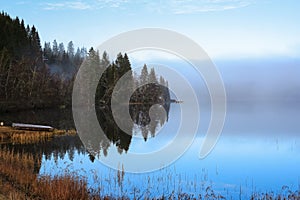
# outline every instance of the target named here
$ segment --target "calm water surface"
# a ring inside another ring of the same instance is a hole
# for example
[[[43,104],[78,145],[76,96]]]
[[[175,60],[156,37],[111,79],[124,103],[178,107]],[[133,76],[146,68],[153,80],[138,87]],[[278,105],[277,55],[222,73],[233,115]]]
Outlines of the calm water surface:
[[[228,110],[223,132],[219,141],[209,156],[204,159],[199,159],[199,153],[205,133],[207,129],[210,115],[207,108],[202,108],[200,126],[197,136],[192,145],[177,161],[170,165],[157,171],[141,174],[126,173],[122,175],[122,168],[127,169],[120,161],[119,180],[117,170],[111,169],[89,155],[82,145],[78,137],[65,137],[57,138],[45,144],[28,145],[25,147],[35,153],[39,149],[42,162],[37,172],[41,175],[59,175],[66,172],[79,174],[87,179],[90,186],[95,188],[100,186],[102,194],[113,195],[126,195],[131,197],[167,195],[173,192],[185,192],[191,194],[200,194],[204,195],[212,189],[217,194],[230,198],[249,198],[251,194],[268,192],[281,193],[286,193],[290,190],[295,191],[300,189],[300,173],[299,169],[300,163],[300,111],[300,104],[293,102],[288,103],[252,102],[236,102],[228,104]],[[145,153],[154,151],[164,147],[174,136],[180,123],[180,104],[171,104],[168,120],[155,126],[159,133],[154,137],[150,134],[145,142],[144,137],[140,137],[142,133],[138,126],[134,126],[134,135],[131,139],[128,151]],[[70,113],[63,111],[64,114],[47,115],[61,127],[73,127]],[[115,143],[107,147],[107,154],[118,151]],[[40,122],[39,114],[35,114],[35,122]],[[124,150],[121,156],[127,156]],[[9,115],[5,115],[8,121]]]

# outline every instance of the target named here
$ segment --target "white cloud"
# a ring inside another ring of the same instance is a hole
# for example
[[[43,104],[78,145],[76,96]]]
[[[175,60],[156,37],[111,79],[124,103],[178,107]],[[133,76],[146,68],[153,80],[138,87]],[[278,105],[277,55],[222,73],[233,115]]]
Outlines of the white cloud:
[[[125,5],[131,1],[127,0],[96,0],[97,7],[104,8],[118,8],[124,5]]]
[[[66,1],[68,2],[56,3],[44,3],[44,9],[47,10],[58,10],[67,9],[80,10],[84,10],[91,9],[91,6],[89,4],[79,1]]]
[[[130,9],[132,5],[143,7],[148,10],[152,12],[168,12],[174,14],[187,14],[204,12],[219,11],[234,9],[245,7],[253,4],[256,0],[172,0],[158,1],[136,0],[90,0],[82,1],[76,0],[78,1],[69,1],[65,2],[61,1],[57,1],[56,3],[50,2],[41,4],[45,6],[44,9],[51,10],[73,9],[76,10],[97,9],[112,8],[126,8]]]
[[[16,1],[16,5],[24,5],[28,2],[22,1],[18,1],[17,3]]]
[[[43,3],[42,6],[43,6],[45,10],[90,10],[94,9],[113,8],[119,8],[129,2],[129,0],[87,0],[85,1],[65,1],[67,2],[62,1],[58,1],[54,3],[52,2]]]
[[[170,2],[170,6],[174,14],[186,14],[195,13],[206,12],[221,11],[235,9],[245,7],[255,3],[255,0],[201,0],[197,1],[193,0],[171,0]]]

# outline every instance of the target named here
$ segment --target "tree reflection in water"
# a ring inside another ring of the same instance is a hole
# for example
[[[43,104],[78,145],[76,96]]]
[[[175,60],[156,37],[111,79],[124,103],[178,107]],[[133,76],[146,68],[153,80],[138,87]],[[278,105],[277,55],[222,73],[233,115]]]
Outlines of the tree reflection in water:
[[[120,154],[125,153],[129,150],[133,132],[140,132],[145,141],[150,137],[155,137],[158,127],[161,126],[167,122],[170,108],[170,98],[168,89],[166,87],[156,84],[140,87],[132,96],[130,100],[129,111],[131,118],[132,118],[131,123],[126,124],[127,128],[132,131],[129,134],[120,129],[113,118],[112,111],[108,106],[99,106],[96,110],[99,123],[108,140],[98,142],[105,157],[108,153],[108,148],[112,145],[116,145],[117,149]],[[38,173],[40,169],[40,165],[43,158],[47,160],[54,158],[55,162],[63,158],[67,155],[72,162],[76,152],[79,154],[88,154],[91,161],[94,162],[96,156],[100,156],[86,150],[77,134],[76,136],[65,136],[55,137],[48,141],[29,144],[5,143],[0,145],[0,150],[8,149],[12,150],[16,153],[29,153],[34,155],[35,163],[34,173]],[[48,113],[61,113],[62,111],[56,112],[56,110],[38,110],[34,112],[34,119],[33,121],[27,118],[20,118],[20,121],[24,121],[30,123],[40,123],[46,121],[55,121],[60,125],[62,124],[69,128],[73,128],[72,112],[66,109],[63,115],[59,114],[52,115]],[[19,113],[8,115],[12,120],[16,115],[20,117]],[[140,95],[143,92],[148,95]]]
[[[112,110],[107,106],[102,106],[101,109],[96,109],[99,123],[110,143],[101,140],[100,143],[104,155],[106,156],[108,147],[112,144],[116,145],[120,154],[129,150],[129,148],[134,130],[135,128],[140,129],[136,132],[141,132],[143,138],[146,142],[150,134],[151,137],[155,137],[156,132],[158,127],[162,125],[167,122],[170,108],[170,98],[169,91],[167,87],[156,84],[148,84],[139,88],[135,91],[131,97],[129,107],[129,113],[132,119],[133,120],[126,120],[125,129],[131,131],[128,133],[121,129],[117,124],[112,113]],[[118,121],[123,121],[122,117],[122,113],[116,117],[121,117]]]

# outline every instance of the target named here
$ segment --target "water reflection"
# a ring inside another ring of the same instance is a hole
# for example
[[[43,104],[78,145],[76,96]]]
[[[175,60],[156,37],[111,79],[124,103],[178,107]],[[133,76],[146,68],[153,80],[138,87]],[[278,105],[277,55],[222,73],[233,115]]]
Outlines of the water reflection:
[[[205,196],[207,188],[229,199],[238,199],[240,195],[243,199],[250,199],[250,196],[255,193],[270,192],[281,193],[282,186],[286,185],[293,191],[297,190],[299,186],[299,172],[298,167],[300,163],[299,152],[299,144],[297,142],[298,150],[290,150],[290,142],[281,142],[279,151],[275,147],[275,141],[262,141],[261,138],[256,139],[252,138],[245,142],[242,138],[231,137],[223,138],[209,157],[204,160],[198,159],[197,154],[203,138],[198,137],[190,149],[178,161],[171,165],[155,172],[139,174],[129,173],[125,173],[122,187],[116,183],[118,171],[113,170],[99,162],[91,162],[89,157],[85,154],[75,151],[75,158],[72,162],[67,155],[63,158],[58,157],[58,162],[54,162],[54,156],[50,159],[43,158],[41,174],[64,174],[66,169],[86,177],[90,186],[95,187],[101,185],[101,194],[110,195],[117,197],[123,195],[133,198],[133,190],[140,191],[139,196],[146,197],[149,195],[154,198],[162,194],[170,195],[173,192],[177,193],[200,194]],[[120,162],[120,171],[123,165]]]
[[[29,152],[35,155],[35,172],[41,174],[62,175],[67,171],[71,173],[77,173],[88,180],[89,186],[94,187],[101,186],[101,195],[127,195],[133,199],[132,191],[140,191],[139,196],[151,194],[151,197],[156,197],[161,194],[169,194],[173,192],[185,192],[191,194],[200,194],[205,195],[207,188],[212,188],[216,194],[221,194],[229,199],[250,199],[251,194],[266,192],[282,193],[281,188],[287,185],[291,191],[299,190],[300,141],[299,110],[299,105],[291,105],[250,104],[243,104],[239,105],[235,104],[229,105],[227,119],[223,133],[216,147],[206,159],[202,160],[198,158],[199,149],[203,141],[202,137],[206,127],[200,127],[198,136],[189,150],[178,160],[170,166],[152,173],[138,174],[124,173],[123,189],[118,185],[117,176],[118,172],[107,167],[96,161],[94,157],[86,151],[78,137],[68,136],[55,138],[45,143],[27,144],[23,145],[17,144],[1,144],[0,148],[14,148],[16,152]],[[144,128],[148,130],[147,143],[143,138],[136,138],[134,134],[129,135],[116,128],[110,112],[104,109],[99,110],[99,123],[113,142],[106,145],[118,144],[118,149],[122,149],[124,155],[126,145],[132,151],[138,152],[153,151],[159,148],[170,140],[167,136],[178,126],[180,118],[178,104],[170,104],[169,117],[160,118],[165,124],[159,135],[151,138],[149,115],[145,112],[150,105],[139,106],[131,105],[133,119],[132,130]],[[210,116],[204,114],[201,122],[208,122]],[[112,153],[116,148],[107,148],[107,153]],[[122,169],[122,162],[119,167]],[[160,120],[156,128],[160,125]]]
[[[31,144],[8,143],[4,143],[0,145],[0,150],[4,150],[7,149],[12,150],[16,153],[20,153],[20,154],[24,153],[28,154],[33,155],[35,163],[34,166],[34,173],[39,173],[41,166],[43,156],[47,160],[53,159],[56,164],[59,159],[64,159],[66,155],[70,161],[73,161],[75,152],[81,154],[86,154],[85,148],[83,146],[78,136],[61,136],[59,137],[55,137],[48,141],[44,142],[38,142]]]
[[[119,153],[128,152],[129,148],[134,132],[141,133],[141,138],[142,136],[145,142],[150,137],[155,137],[155,135],[158,131],[158,128],[164,125],[168,121],[168,117],[170,109],[170,102],[148,103],[134,103],[134,102],[129,105],[129,112],[132,119],[128,120],[122,125],[125,129],[130,131],[129,133],[117,125],[113,115],[112,110],[107,107],[103,107],[100,109],[96,109],[97,117],[100,125],[105,134],[109,141],[103,140],[99,137],[90,142],[95,142],[98,144],[93,144],[94,146],[101,145],[101,149],[105,157],[107,155],[109,146],[114,145],[117,147]],[[124,108],[120,108],[120,110],[124,109],[128,109],[125,105]],[[117,116],[123,118],[122,114]],[[134,135],[138,137],[138,135]]]
[[[116,123],[116,121],[109,106],[97,105],[96,108],[96,112],[99,124],[103,130],[108,140],[101,140],[95,135],[91,138],[92,142],[96,142],[95,147],[100,145],[100,149],[104,156],[108,155],[108,148],[111,146],[116,146],[119,153],[121,154],[128,151],[132,140],[133,135],[138,136],[133,133],[139,133],[142,138],[147,141],[149,137],[155,137],[155,135],[158,131],[158,128],[163,126],[168,121],[170,109],[170,98],[168,89],[163,86],[153,84],[149,87],[142,87],[137,90],[138,91],[131,96],[129,108],[125,106],[120,106],[121,111],[120,110],[121,115],[118,116],[120,121],[124,121],[127,131],[122,130]],[[5,122],[6,125],[16,122],[35,124],[49,125],[59,129],[75,129],[72,112],[68,107],[67,109],[53,109],[27,110],[18,112],[4,113],[0,113],[0,119]],[[28,151],[33,148],[30,152],[44,152],[46,157],[48,156],[47,149],[42,149],[43,145],[41,142],[30,147],[26,145],[17,145],[13,147],[16,148],[22,147]],[[138,94],[142,93],[138,90],[145,90],[146,93],[156,92],[156,94],[146,99]],[[130,120],[125,120],[121,112],[125,109],[129,110],[131,118]],[[55,144],[58,141],[56,137],[49,145]],[[92,161],[96,155],[91,153],[90,157]],[[65,141],[61,141],[63,146],[59,148],[64,147]]]

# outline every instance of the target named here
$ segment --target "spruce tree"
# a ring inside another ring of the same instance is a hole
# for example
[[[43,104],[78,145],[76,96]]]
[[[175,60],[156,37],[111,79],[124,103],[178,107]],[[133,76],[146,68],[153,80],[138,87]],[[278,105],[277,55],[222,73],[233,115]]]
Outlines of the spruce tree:
[[[154,83],[158,83],[156,75],[154,68],[151,68],[149,76],[149,82]]]
[[[140,77],[140,81],[141,85],[146,84],[148,81],[149,75],[148,71],[147,66],[145,63],[142,69]]]

